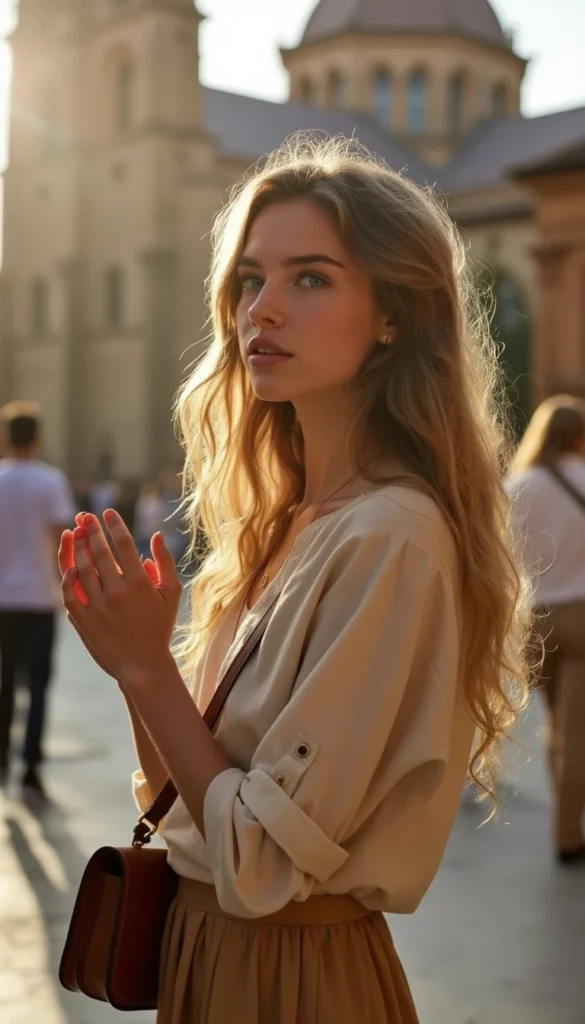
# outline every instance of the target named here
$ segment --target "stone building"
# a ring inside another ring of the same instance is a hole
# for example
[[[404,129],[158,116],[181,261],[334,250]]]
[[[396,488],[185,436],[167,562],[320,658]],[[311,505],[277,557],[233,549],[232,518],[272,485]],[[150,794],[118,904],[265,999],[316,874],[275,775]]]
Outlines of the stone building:
[[[537,265],[538,315],[536,320],[532,353],[533,372],[536,379],[544,384],[546,390],[567,391],[585,396],[585,137],[580,143],[570,145],[516,170],[514,176],[532,191],[535,201],[535,218],[538,240],[534,253]]]
[[[290,76],[290,101],[280,104],[202,87],[198,73],[198,33],[201,17],[191,0],[20,0],[20,19],[12,36],[13,66],[9,165],[5,174],[4,257],[1,282],[0,403],[16,397],[38,400],[45,414],[46,455],[72,473],[94,473],[107,464],[117,475],[139,477],[151,474],[181,454],[169,423],[173,395],[205,336],[204,284],[209,258],[208,230],[231,185],[250,164],[299,128],[355,135],[392,166],[447,193],[450,211],[470,241],[473,252],[493,277],[498,302],[495,323],[522,401],[554,388],[565,370],[537,357],[533,384],[528,377],[530,336],[535,325],[539,352],[553,343],[554,322],[538,320],[542,269],[537,188],[514,168],[537,162],[585,138],[585,108],[525,119],[520,110],[520,89],[526,66],[485,0],[319,0],[297,47],[281,52]]]

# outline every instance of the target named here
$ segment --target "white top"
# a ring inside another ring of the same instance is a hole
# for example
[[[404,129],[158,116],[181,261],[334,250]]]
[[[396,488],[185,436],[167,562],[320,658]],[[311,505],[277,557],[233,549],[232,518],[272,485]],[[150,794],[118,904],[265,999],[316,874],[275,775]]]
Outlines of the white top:
[[[218,775],[209,786],[204,802],[205,842],[179,797],[163,825],[171,865],[180,875],[215,885],[221,907],[237,916],[253,918],[273,913],[291,900],[303,901],[312,894],[351,894],[369,908],[408,914],[416,908],[438,869],[456,815],[467,772],[474,730],[459,677],[460,635],[459,573],[453,538],[436,504],[421,492],[389,484],[317,520],[301,531],[283,568],[242,622],[232,643],[238,606],[229,607],[195,670],[192,694],[202,712],[227,668],[277,594],[278,600],[262,642],[243,670],[224,708],[217,735],[234,767]],[[133,777],[138,806],[146,810],[151,798],[141,771]]]
[[[506,487],[511,499],[514,512],[520,555],[533,578],[532,605],[561,605],[585,600],[585,511],[543,466],[535,466],[507,478]],[[585,458],[578,455],[570,455],[559,460],[558,469],[585,498]]]
[[[5,458],[0,461],[0,609],[43,611],[54,610],[60,600],[59,581],[57,566],[57,549],[51,526],[74,526],[75,505],[67,478],[61,471],[38,460]]]

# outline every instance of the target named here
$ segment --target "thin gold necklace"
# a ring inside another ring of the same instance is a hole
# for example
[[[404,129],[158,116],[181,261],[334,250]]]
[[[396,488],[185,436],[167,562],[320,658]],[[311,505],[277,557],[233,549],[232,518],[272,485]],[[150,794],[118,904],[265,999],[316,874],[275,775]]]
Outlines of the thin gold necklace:
[[[310,525],[314,521],[323,505],[358,476],[364,467],[361,467],[355,472],[337,488],[323,499],[317,507],[314,513],[306,526]],[[240,609],[234,633],[234,638],[239,627],[242,614],[247,605],[249,597],[256,578],[254,576],[246,592],[243,604]],[[270,580],[270,568],[260,577],[260,585],[262,592],[266,589]],[[279,568],[277,575],[283,567],[289,556],[292,546]],[[365,462],[364,466],[369,464],[375,456]]]

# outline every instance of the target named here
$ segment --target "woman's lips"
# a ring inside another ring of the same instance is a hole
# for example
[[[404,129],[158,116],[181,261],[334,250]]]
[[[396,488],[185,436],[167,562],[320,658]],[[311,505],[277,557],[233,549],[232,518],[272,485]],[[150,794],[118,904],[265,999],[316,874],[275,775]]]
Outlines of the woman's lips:
[[[256,352],[251,354],[249,358],[250,365],[261,368],[279,364],[293,358],[293,356],[288,354],[278,353],[265,354]]]

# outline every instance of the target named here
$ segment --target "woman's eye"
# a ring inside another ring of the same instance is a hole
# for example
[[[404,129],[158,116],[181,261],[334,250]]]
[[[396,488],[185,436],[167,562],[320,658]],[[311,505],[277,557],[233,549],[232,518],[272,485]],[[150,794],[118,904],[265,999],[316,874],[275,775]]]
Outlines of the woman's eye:
[[[309,288],[318,288],[326,285],[327,282],[321,275],[309,273],[305,273],[299,277],[299,283],[306,282]]]
[[[240,283],[243,291],[251,291],[261,289],[263,285],[262,281],[258,276],[249,275],[244,277],[240,277]]]

